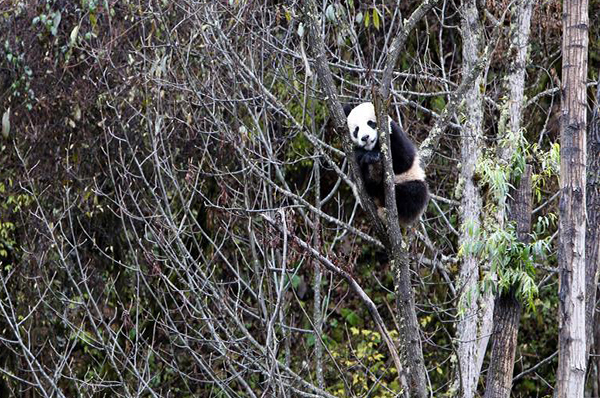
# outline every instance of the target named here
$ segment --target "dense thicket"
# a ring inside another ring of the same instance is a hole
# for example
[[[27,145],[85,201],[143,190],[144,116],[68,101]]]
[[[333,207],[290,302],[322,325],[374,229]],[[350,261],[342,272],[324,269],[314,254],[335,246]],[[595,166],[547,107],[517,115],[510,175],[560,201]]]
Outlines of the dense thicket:
[[[403,386],[386,335],[397,342],[396,295],[389,259],[359,203],[340,138],[331,121],[307,36],[304,1],[113,1],[9,1],[0,3],[0,112],[3,116],[0,156],[0,392],[17,396],[290,396],[397,396]],[[474,1],[479,27],[466,23],[466,6],[442,0],[411,30],[394,70],[389,111],[417,143],[425,142],[450,105],[455,106],[426,166],[432,199],[420,223],[406,231],[404,242],[410,264],[427,377],[433,396],[451,396],[464,389],[460,333],[468,318],[491,320],[494,295],[509,292],[523,305],[514,364],[513,396],[547,396],[556,382],[558,335],[557,241],[561,43],[561,3],[556,0],[533,3],[523,91],[521,129],[511,131],[507,80],[515,53],[511,42],[516,15],[510,1]],[[335,87],[342,103],[370,100],[381,83],[387,51],[398,30],[419,1],[319,1],[319,22]],[[533,204],[531,236],[521,241],[504,211],[509,192],[519,181],[527,163],[531,167]],[[590,109],[597,101],[595,88],[600,62],[600,41],[590,39],[588,97]],[[587,390],[595,397],[600,389],[599,367],[594,356],[588,367]],[[600,2],[590,1],[590,38],[600,37]],[[471,186],[480,201],[473,218],[465,217],[465,186]],[[475,391],[483,395],[490,349],[479,370],[472,370]],[[452,96],[478,61],[481,68],[464,96]],[[473,126],[473,101],[479,94],[481,125]],[[467,159],[463,148],[476,144],[478,156]],[[469,55],[462,44],[479,39]],[[464,276],[468,260],[476,272]],[[473,335],[474,342],[486,341],[489,336]],[[466,34],[466,25],[474,29],[472,40]],[[369,302],[384,322],[379,325]]]

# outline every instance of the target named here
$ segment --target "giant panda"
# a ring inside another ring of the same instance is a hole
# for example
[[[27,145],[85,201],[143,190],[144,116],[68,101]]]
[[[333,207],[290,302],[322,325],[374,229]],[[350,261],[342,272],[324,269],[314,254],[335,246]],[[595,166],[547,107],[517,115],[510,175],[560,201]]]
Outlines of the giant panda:
[[[388,115],[390,136],[390,142],[394,176],[396,202],[400,224],[406,227],[419,218],[427,205],[429,194],[424,171],[421,167],[419,157],[415,146],[396,122],[395,123]],[[383,174],[383,158],[378,137],[375,109],[371,102],[365,102],[356,106],[350,105],[344,106],[350,137],[354,145],[354,152],[367,193],[373,198],[378,208],[378,215],[383,218],[384,213],[385,193]]]

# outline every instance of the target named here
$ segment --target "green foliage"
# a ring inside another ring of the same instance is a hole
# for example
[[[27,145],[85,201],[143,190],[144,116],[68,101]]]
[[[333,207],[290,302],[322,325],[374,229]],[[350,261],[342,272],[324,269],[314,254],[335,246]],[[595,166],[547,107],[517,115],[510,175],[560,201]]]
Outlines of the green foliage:
[[[460,247],[459,255],[471,254],[477,256],[481,261],[490,263],[490,270],[483,282],[483,290],[492,289],[494,293],[507,292],[512,288],[516,288],[515,292],[520,298],[528,303],[530,309],[534,309],[534,299],[538,291],[534,278],[536,273],[535,264],[548,256],[550,250],[549,245],[550,237],[543,239],[536,239],[536,235],[532,235],[531,243],[524,243],[518,240],[514,223],[508,223],[504,229],[497,229],[489,231],[473,227],[471,223],[465,223],[468,232],[471,239]],[[470,305],[470,291],[466,293],[460,308]],[[491,278],[492,274],[498,276],[495,281]]]
[[[551,212],[544,216],[539,216],[534,226],[534,230],[536,234],[541,236],[551,234],[557,228],[558,218],[557,214]]]
[[[16,50],[8,39],[4,43],[4,52],[7,69],[15,71],[14,72],[15,77],[10,86],[10,91],[11,95],[19,99],[23,99],[27,109],[31,110],[36,99],[34,91],[32,87],[33,73],[32,69],[27,64],[25,60],[25,54]],[[0,61],[1,66],[4,62]]]
[[[13,223],[6,221],[4,222],[0,219],[0,265],[4,265],[4,262],[8,257],[9,250],[13,250],[16,241],[13,234],[14,234],[15,226]],[[7,270],[11,268],[11,265],[7,264],[4,269]]]
[[[343,317],[347,323],[354,327],[356,327],[362,324],[362,320],[360,316],[353,310],[346,308],[341,308],[340,311]]]
[[[327,390],[335,396],[367,396],[380,398],[395,397],[402,392],[396,376],[396,369],[388,364],[392,362],[387,358],[385,345],[382,343],[380,334],[374,330],[350,327],[349,344],[342,344],[330,349],[333,357],[351,376],[350,392],[341,380],[333,385]],[[399,337],[396,331],[391,332],[392,338]]]
[[[536,234],[531,234],[531,243],[521,242],[517,237],[515,223],[505,222],[505,228],[499,228],[495,213],[497,206],[505,206],[504,202],[509,195],[510,188],[519,181],[531,152],[535,153],[535,147],[531,149],[522,131],[513,132],[506,129],[505,120],[500,120],[500,130],[505,131],[500,143],[500,150],[512,148],[512,156],[508,163],[501,161],[498,156],[492,155],[485,156],[477,166],[477,170],[483,185],[489,187],[492,199],[487,206],[486,229],[477,228],[473,222],[466,222],[463,226],[471,238],[461,246],[459,254],[469,253],[478,257],[483,261],[490,263],[490,270],[483,282],[484,289],[490,288],[497,292],[506,292],[516,287],[515,293],[523,300],[527,302],[530,309],[534,309],[534,299],[538,292],[534,278],[535,274],[535,264],[548,256],[550,237],[545,235],[552,220],[552,215],[540,218],[535,228]],[[545,159],[548,163],[548,176],[553,172],[558,151],[554,145]],[[490,277],[496,275],[496,282]]]
[[[487,158],[478,163],[477,171],[482,177],[481,179],[483,184],[487,185],[490,189],[494,200],[497,202],[501,200],[507,196],[510,186],[508,180],[510,170],[507,165],[497,162],[497,160],[493,158]]]
[[[39,24],[49,33],[53,36],[57,36],[59,26],[62,18],[62,15],[60,11],[51,11],[50,4],[46,4],[46,10],[37,16],[33,18],[32,23],[33,27],[35,27]]]
[[[438,113],[441,113],[446,106],[446,101],[444,97],[440,96],[436,96],[431,99],[431,104],[432,110],[433,110]]]
[[[534,197],[537,202],[541,202],[543,197],[543,190],[549,186],[550,184],[558,182],[558,178],[560,174],[560,144],[556,142],[551,144],[550,148],[546,151],[541,150],[537,145],[534,145],[532,151],[536,159],[539,159],[541,164],[540,169],[540,173],[534,174],[532,179],[533,183],[533,191]]]
[[[490,260],[491,271],[497,273],[497,291],[508,292],[511,288],[516,287],[516,294],[528,303],[530,309],[534,309],[534,299],[538,292],[537,285],[534,280],[535,272],[535,263],[549,255],[548,240],[536,240],[534,235],[531,243],[524,243],[518,240],[514,223],[509,223],[504,230],[500,229],[492,233],[486,241],[484,248],[484,256]]]
[[[500,150],[508,148],[513,148],[511,159],[507,163],[503,161],[496,155],[488,152],[487,156],[483,156],[477,166],[477,174],[481,176],[482,184],[488,186],[492,194],[493,201],[497,204],[503,201],[507,196],[512,183],[517,183],[525,168],[527,157],[529,153],[529,145],[523,134],[523,131],[514,132],[510,131],[506,131],[505,137],[501,139],[499,143]]]
[[[375,6],[372,10],[373,20],[373,24],[376,29],[379,30],[380,26],[380,16],[378,11],[376,7]]]
[[[483,236],[484,232],[473,219],[469,219],[464,221],[461,227],[467,234],[470,239],[466,240],[460,247],[458,253],[459,256],[471,255],[478,256],[481,254],[484,240],[486,238]]]

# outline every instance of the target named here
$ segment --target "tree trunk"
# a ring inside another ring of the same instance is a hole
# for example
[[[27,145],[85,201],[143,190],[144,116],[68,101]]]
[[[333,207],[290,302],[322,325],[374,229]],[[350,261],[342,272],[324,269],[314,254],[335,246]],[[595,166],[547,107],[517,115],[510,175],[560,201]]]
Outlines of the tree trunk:
[[[345,129],[345,118],[337,96],[336,89],[327,61],[324,41],[319,27],[317,6],[314,0],[305,2],[304,14],[308,30],[308,36],[312,52],[315,58],[315,67],[321,87],[326,97],[337,131],[341,132],[345,152],[350,160],[349,164],[355,179],[362,205],[375,225],[375,229],[391,258],[391,267],[394,271],[395,288],[398,313],[400,354],[396,353],[394,344],[389,335],[374,305],[369,310],[381,331],[395,363],[401,386],[405,387],[405,395],[422,398],[427,397],[426,371],[421,345],[420,334],[410,276],[410,270],[407,257],[402,248],[401,232],[397,220],[397,208],[393,206],[390,217],[395,217],[395,223],[389,223],[388,228],[384,228],[375,210],[373,202],[368,196],[362,184],[357,164],[352,155],[352,146],[348,135],[343,133]],[[386,70],[389,75],[384,81],[391,81],[391,74],[399,51],[393,51],[401,47],[402,40],[408,33],[416,23],[433,4],[427,2],[418,7],[402,29],[388,56]],[[385,169],[391,169],[391,156],[389,152],[383,151]],[[382,89],[387,95],[389,87]],[[387,189],[389,191],[389,181],[386,181]],[[386,203],[396,203],[393,199]],[[390,192],[385,192],[387,198]],[[349,282],[355,283],[354,279]]]
[[[459,275],[459,288],[463,292],[459,302],[462,312],[457,325],[457,348],[461,396],[465,398],[473,397],[476,390],[483,358],[491,330],[491,320],[493,308],[493,300],[483,300],[479,293],[479,261],[476,254],[465,252]],[[463,247],[478,239],[482,201],[477,185],[474,179],[475,168],[481,153],[482,123],[483,119],[482,100],[480,89],[482,79],[480,75],[465,95],[466,121],[463,126],[461,152],[461,180],[465,182],[461,202],[461,231],[460,242]],[[483,35],[475,0],[464,2],[462,11],[461,31],[463,39],[463,69],[466,73],[476,64],[481,48]],[[479,322],[488,318],[487,324]]]
[[[600,389],[600,357],[596,354],[600,353],[600,317],[598,312],[595,312],[594,320],[592,333],[594,333],[594,338],[593,336],[595,355],[594,360],[596,367],[594,370],[595,379],[592,384],[594,392]],[[592,395],[595,397],[599,396],[599,394]]]
[[[600,329],[598,315],[595,310],[596,306],[598,275],[598,267],[600,263],[600,85],[597,85],[596,102],[588,131],[588,139],[587,202],[587,213],[588,219],[586,237],[586,352],[588,357],[593,346],[595,355],[593,359],[595,366],[593,373],[589,373],[595,378],[592,383],[594,392],[593,396],[597,396],[600,385],[599,375],[600,371]]]
[[[555,392],[555,397],[560,398],[583,397],[586,365],[586,316],[585,312],[586,284],[585,242],[586,228],[586,95],[588,32],[588,0],[565,0],[563,4],[562,87],[561,160],[560,186],[561,190],[558,253],[559,275],[559,359]]]
[[[586,240],[586,345],[588,356],[593,343],[593,338],[594,334],[593,325],[595,308],[598,278],[598,266],[600,262],[600,86],[598,84],[596,94],[596,103],[593,113],[588,132],[588,159],[587,182],[587,215],[588,219],[587,223]]]
[[[515,296],[516,287],[513,286],[508,292],[501,292],[497,298],[494,309],[494,330],[493,334],[494,342],[492,347],[486,385],[485,398],[510,397],[521,310],[521,303]],[[506,80],[507,92],[507,102],[502,108],[504,113],[499,124],[503,125],[502,120],[508,120],[507,128],[501,131],[507,138],[511,135],[520,134],[522,122],[526,59],[527,59],[532,8],[532,0],[518,0],[513,6],[511,12],[512,16],[510,33],[510,56],[512,60]],[[527,166],[520,182],[519,188],[508,196],[513,198],[508,219],[516,222],[518,239],[526,243],[529,239],[532,206],[531,187],[531,167]],[[500,149],[499,157],[501,162],[509,163],[516,149],[516,141],[508,139],[508,144]],[[498,208],[498,222],[501,229],[505,227],[506,203],[507,197],[501,199]]]
[[[493,334],[494,342],[492,348],[484,398],[510,398],[520,317],[521,313],[521,303],[515,295],[516,287],[512,287],[508,292],[501,292],[496,301],[494,309],[494,329]],[[532,173],[531,166],[527,166],[522,176],[518,190],[512,193],[513,201],[511,205],[509,219],[516,221],[518,239],[522,242],[529,242],[529,237],[532,209],[531,183]]]
[[[486,388],[484,398],[499,398],[510,397],[515,356],[517,344],[518,329],[521,312],[521,302],[516,298],[514,289],[511,289],[507,292],[500,293],[495,302],[494,313],[493,344],[490,356],[490,363],[486,383]]]
[[[315,339],[315,370],[318,387],[322,389],[326,387],[325,382],[323,364],[323,348],[322,339],[323,319],[321,293],[322,272],[320,264],[315,261],[313,267],[314,272],[313,285],[314,298],[313,309],[313,316]],[[321,188],[320,163],[320,158],[316,155],[314,159],[315,189],[314,188],[316,208],[321,209],[321,196],[320,192]],[[321,226],[319,217],[315,216],[314,221],[313,240],[313,244],[316,250],[321,251]],[[313,131],[317,130],[313,126]]]

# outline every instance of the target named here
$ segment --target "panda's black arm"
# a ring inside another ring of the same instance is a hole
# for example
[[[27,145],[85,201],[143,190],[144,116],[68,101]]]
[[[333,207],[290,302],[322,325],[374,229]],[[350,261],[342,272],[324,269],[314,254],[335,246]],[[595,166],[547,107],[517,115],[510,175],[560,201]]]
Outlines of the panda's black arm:
[[[370,150],[366,150],[362,148],[356,148],[355,150],[356,160],[359,166],[371,164],[381,161],[381,153],[378,149]]]
[[[369,190],[369,186],[380,184],[383,178],[383,166],[381,153],[378,149],[370,150],[366,150],[362,148],[356,148],[355,151],[356,161],[359,166],[363,180]]]

